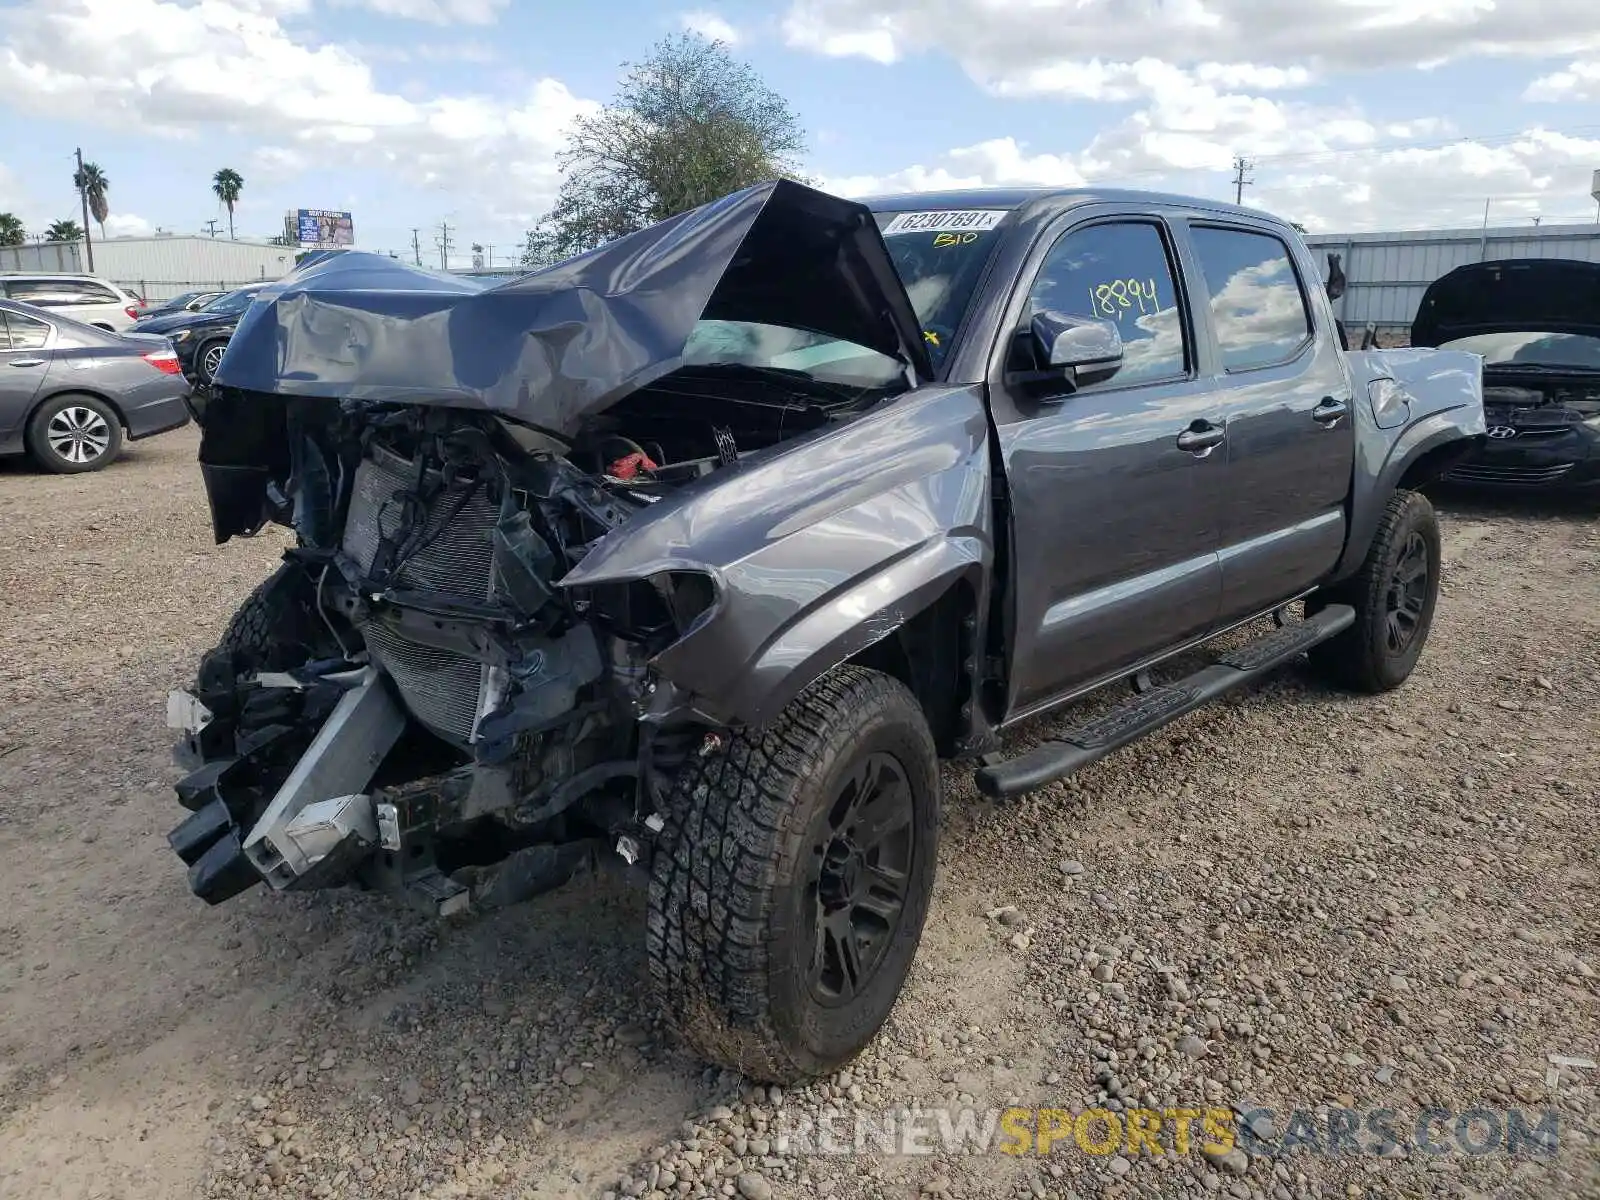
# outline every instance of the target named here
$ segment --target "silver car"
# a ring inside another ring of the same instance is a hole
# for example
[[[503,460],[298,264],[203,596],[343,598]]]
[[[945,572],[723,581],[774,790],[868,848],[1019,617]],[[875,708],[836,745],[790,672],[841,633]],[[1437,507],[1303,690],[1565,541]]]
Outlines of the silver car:
[[[115,331],[125,331],[144,314],[148,306],[142,297],[116,284],[93,275],[77,273],[11,273],[0,274],[0,297],[33,305],[100,328]]]
[[[189,419],[189,388],[170,343],[162,337],[113,333],[28,305],[0,299],[0,455],[26,453],[49,472],[76,473],[104,468],[118,456],[124,441],[143,438],[185,425]]]

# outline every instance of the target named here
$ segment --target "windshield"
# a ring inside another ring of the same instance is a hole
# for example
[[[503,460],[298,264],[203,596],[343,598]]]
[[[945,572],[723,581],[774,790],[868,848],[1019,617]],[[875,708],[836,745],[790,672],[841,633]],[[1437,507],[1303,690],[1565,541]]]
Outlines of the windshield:
[[[246,290],[239,290],[225,295],[206,306],[205,312],[226,315],[241,313],[247,309],[260,289],[254,288]]]
[[[702,320],[697,323],[685,345],[684,362],[692,366],[731,365],[801,373],[822,382],[874,389],[904,383],[906,370],[898,360],[858,344],[804,330],[761,323],[726,320]]]
[[[943,363],[984,268],[1000,236],[995,230],[1008,210],[944,210],[876,214],[890,257],[917,315],[932,362],[936,368]]]
[[[1591,370],[1600,370],[1600,337],[1582,334],[1539,331],[1517,331],[1474,335],[1442,342],[1439,348],[1473,352],[1484,356],[1486,366],[1529,366]]]

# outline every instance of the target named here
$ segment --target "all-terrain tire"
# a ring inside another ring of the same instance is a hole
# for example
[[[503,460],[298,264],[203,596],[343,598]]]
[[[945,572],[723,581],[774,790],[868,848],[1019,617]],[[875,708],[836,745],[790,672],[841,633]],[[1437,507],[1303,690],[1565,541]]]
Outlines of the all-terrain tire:
[[[1332,603],[1350,604],[1356,611],[1356,622],[1346,631],[1311,650],[1312,666],[1332,682],[1361,692],[1376,693],[1396,688],[1411,675],[1430,631],[1440,585],[1441,545],[1437,516],[1429,500],[1417,491],[1397,490],[1390,498],[1361,569],[1350,579],[1307,600],[1308,615]],[[1397,589],[1410,591],[1402,610],[1415,610],[1397,626]],[[1399,577],[1420,562],[1426,578],[1404,582]],[[1397,628],[1405,635],[1396,641]]]
[[[230,619],[209,659],[215,655],[231,655],[237,670],[283,670],[339,652],[329,629],[315,618],[315,582],[300,563],[286,561],[251,592]]]
[[[808,687],[764,731],[736,733],[723,750],[690,760],[673,786],[666,822],[652,860],[647,932],[648,961],[657,999],[686,1043],[705,1059],[763,1081],[789,1083],[834,1071],[859,1053],[886,1020],[911,966],[928,908],[936,862],[940,793],[938,757],[920,706],[905,686],[887,675],[851,666],[837,669]],[[896,768],[909,793],[910,851],[898,850],[905,887],[897,922],[868,946],[876,966],[860,974],[864,983],[845,1000],[843,989],[823,997],[813,977],[822,889],[807,881],[838,845],[828,832],[850,805],[851,788],[878,764],[888,779]]]

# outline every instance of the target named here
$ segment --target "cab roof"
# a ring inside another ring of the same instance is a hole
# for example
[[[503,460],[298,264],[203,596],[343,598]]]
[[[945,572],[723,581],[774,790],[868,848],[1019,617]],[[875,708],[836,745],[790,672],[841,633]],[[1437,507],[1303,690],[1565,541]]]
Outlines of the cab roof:
[[[1243,206],[1191,196],[1142,190],[1108,188],[985,187],[866,196],[860,201],[874,212],[930,211],[948,209],[1014,209],[1031,208],[1058,210],[1094,203],[1112,203],[1151,207],[1174,207],[1203,210],[1221,215],[1245,216],[1286,224],[1270,214]]]

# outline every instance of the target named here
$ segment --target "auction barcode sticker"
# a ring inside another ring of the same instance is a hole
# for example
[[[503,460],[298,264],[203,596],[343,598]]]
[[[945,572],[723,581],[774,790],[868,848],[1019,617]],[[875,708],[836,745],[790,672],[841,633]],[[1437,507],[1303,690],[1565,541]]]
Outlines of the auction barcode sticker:
[[[980,231],[992,229],[1007,215],[1007,210],[942,210],[898,213],[882,230],[884,236],[907,233]]]

